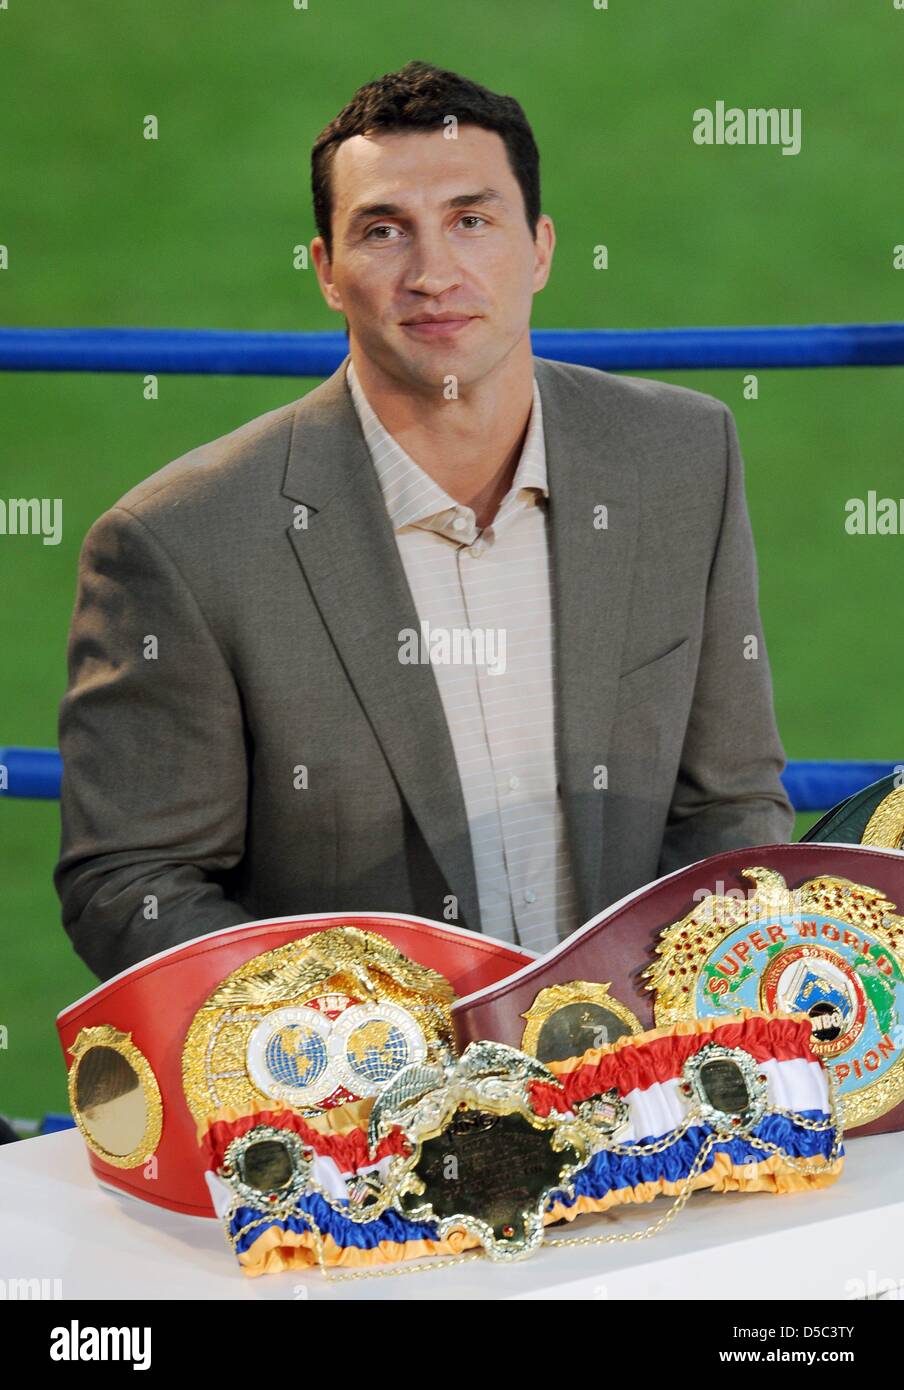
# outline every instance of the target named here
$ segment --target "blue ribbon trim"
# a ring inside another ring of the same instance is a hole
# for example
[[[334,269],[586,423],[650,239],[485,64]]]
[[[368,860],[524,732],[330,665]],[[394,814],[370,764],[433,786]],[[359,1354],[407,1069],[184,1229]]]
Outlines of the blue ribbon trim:
[[[709,1126],[697,1126],[689,1129],[672,1145],[655,1155],[625,1156],[602,1150],[596,1153],[574,1179],[575,1197],[561,1196],[556,1199],[569,1208],[579,1195],[597,1199],[616,1189],[631,1188],[663,1178],[676,1183],[686,1178],[712,1130]],[[829,1157],[835,1134],[834,1129],[815,1131],[806,1129],[781,1115],[769,1114],[751,1131],[755,1137],[777,1146],[782,1153],[793,1158],[808,1159],[816,1156]],[[712,1166],[718,1153],[727,1154],[734,1166],[762,1163],[773,1155],[750,1143],[748,1139],[740,1137],[736,1139],[718,1141],[712,1147],[700,1171],[707,1172]],[[819,1121],[829,1118],[823,1111],[800,1112],[808,1119]],[[643,1144],[655,1142],[654,1136],[631,1142]]]
[[[435,1222],[412,1222],[391,1208],[370,1222],[356,1223],[333,1209],[318,1193],[303,1193],[296,1204],[296,1215],[254,1227],[246,1236],[240,1237],[236,1245],[237,1253],[242,1253],[251,1248],[263,1233],[275,1226],[282,1231],[307,1232],[314,1229],[305,1214],[309,1214],[317,1228],[324,1237],[329,1236],[343,1249],[353,1245],[364,1250],[376,1248],[383,1242],[402,1243],[426,1239],[439,1240]],[[233,1235],[244,1225],[260,1216],[260,1212],[252,1208],[244,1207],[237,1210],[230,1224],[230,1230]]]
[[[439,1240],[436,1222],[413,1222],[391,1209],[367,1223],[354,1222],[330,1206],[318,1193],[303,1193],[292,1216],[256,1226],[236,1241],[237,1254],[246,1252],[271,1228],[297,1233],[310,1232],[313,1224],[341,1248],[354,1246],[367,1251],[385,1243],[403,1244],[420,1240]],[[707,1126],[695,1126],[684,1133],[675,1143],[657,1154],[630,1157],[602,1150],[595,1154],[574,1179],[575,1197],[557,1193],[550,1199],[549,1208],[558,1203],[570,1208],[580,1195],[598,1200],[614,1189],[629,1188],[664,1178],[677,1183],[686,1178],[712,1130]],[[835,1130],[814,1131],[803,1128],[782,1115],[766,1115],[752,1135],[778,1147],[782,1153],[794,1158],[830,1157]],[[743,1138],[715,1142],[700,1172],[707,1172],[718,1153],[726,1153],[734,1166],[758,1165],[772,1156]],[[244,1207],[238,1209],[229,1224],[232,1236],[262,1214],[256,1208]],[[818,1121],[828,1118],[823,1111],[802,1112],[805,1118]],[[635,1141],[642,1144],[653,1143],[658,1135]]]

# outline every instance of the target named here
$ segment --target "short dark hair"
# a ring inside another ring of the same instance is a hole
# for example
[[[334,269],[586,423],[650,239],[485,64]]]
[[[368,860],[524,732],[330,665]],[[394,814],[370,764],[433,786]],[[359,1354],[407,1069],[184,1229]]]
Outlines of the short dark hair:
[[[515,98],[497,94],[463,76],[414,59],[398,72],[387,74],[361,87],[346,106],[316,138],[311,155],[313,207],[317,229],[326,246],[328,256],[332,258],[332,212],[331,167],[337,146],[353,136],[378,131],[430,130],[444,127],[447,117],[454,116],[460,125],[470,124],[498,133],[506,146],[509,164],[522,192],[526,217],[533,237],[540,214],[539,152],[523,109]]]

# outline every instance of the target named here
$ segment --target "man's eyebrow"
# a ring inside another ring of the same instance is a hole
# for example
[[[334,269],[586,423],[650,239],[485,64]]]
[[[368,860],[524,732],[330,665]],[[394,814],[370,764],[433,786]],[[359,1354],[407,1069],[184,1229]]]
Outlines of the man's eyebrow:
[[[391,216],[400,217],[405,215],[405,211],[400,205],[389,202],[381,202],[364,205],[354,210],[350,216],[349,225],[350,231],[370,218],[377,216]],[[476,192],[456,195],[448,200],[443,206],[449,209],[466,206],[483,205],[494,201],[505,202],[503,195],[496,190],[487,187]]]

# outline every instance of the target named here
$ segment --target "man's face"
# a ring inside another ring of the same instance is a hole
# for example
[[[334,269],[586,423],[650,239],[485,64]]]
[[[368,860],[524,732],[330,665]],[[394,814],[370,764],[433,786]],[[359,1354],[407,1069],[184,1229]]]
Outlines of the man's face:
[[[550,218],[541,216],[535,240],[528,226],[520,187],[509,166],[505,145],[497,133],[462,124],[455,139],[446,139],[443,129],[351,137],[337,148],[332,168],[332,261],[320,237],[312,242],[312,256],[327,303],[346,316],[353,341],[386,376],[407,386],[440,386],[451,373],[463,387],[488,375],[528,333],[533,295],[547,283],[555,237]],[[417,324],[411,320],[454,314],[454,322]]]

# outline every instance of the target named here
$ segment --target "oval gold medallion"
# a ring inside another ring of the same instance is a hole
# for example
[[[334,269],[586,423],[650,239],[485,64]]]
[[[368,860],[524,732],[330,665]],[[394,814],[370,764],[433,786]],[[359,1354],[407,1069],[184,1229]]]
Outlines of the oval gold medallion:
[[[140,1166],[156,1150],[161,1136],[163,1112],[159,1086],[148,1061],[132,1041],[131,1034],[122,1032],[109,1025],[81,1029],[69,1051],[74,1059],[68,1078],[70,1106],[77,1125],[90,1149],[111,1165],[127,1168]]]

